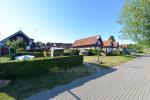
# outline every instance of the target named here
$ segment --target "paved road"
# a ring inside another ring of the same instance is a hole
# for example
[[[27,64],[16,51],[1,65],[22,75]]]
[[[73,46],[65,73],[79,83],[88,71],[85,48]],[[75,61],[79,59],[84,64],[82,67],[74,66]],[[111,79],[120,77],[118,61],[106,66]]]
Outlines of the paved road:
[[[106,70],[101,72],[98,72],[81,80],[77,80],[70,83],[69,84],[54,88],[54,89],[42,92],[35,95],[29,98],[28,100],[150,100],[150,55],[145,55],[145,56],[138,58],[132,61],[116,67],[113,69]]]

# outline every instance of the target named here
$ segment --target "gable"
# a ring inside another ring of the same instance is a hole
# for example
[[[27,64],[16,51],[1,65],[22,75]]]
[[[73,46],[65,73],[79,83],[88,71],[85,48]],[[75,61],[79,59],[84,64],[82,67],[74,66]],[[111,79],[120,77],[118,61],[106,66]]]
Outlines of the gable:
[[[82,39],[77,40],[73,43],[72,47],[78,47],[91,46],[96,46],[96,45],[98,41],[97,36],[92,36],[94,37],[90,37]],[[101,39],[100,37],[99,41],[101,41]],[[101,42],[101,43],[102,43],[103,42]]]
[[[27,42],[32,41],[34,40],[30,38],[20,30],[20,31],[17,32],[6,38],[1,41],[4,43],[9,40],[12,40],[10,41],[15,40],[19,37],[23,38],[23,40]]]
[[[104,41],[103,42],[103,47],[112,47],[113,46],[112,41],[108,40]]]

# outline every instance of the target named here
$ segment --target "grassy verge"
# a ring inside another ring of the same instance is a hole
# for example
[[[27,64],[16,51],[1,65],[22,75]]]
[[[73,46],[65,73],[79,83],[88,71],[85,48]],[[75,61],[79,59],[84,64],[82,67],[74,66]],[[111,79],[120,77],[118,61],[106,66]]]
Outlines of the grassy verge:
[[[94,65],[98,67],[107,68],[116,66],[126,62],[134,59],[135,57],[136,59],[136,56],[124,55],[122,56],[107,56],[103,57],[101,64],[96,63],[97,59],[97,56],[84,56],[84,62],[86,62]],[[101,57],[100,58],[101,60]]]
[[[6,56],[2,57],[0,57],[0,63],[4,63],[9,61],[9,58]]]
[[[2,89],[0,89],[0,100],[14,100],[12,99],[22,100],[22,99],[30,96],[33,95],[33,94],[44,90],[51,89],[54,87],[68,83],[76,79],[84,77],[93,73],[93,70],[83,65],[76,67],[70,69],[64,70],[61,72],[56,72],[50,73],[46,75],[41,77],[35,78],[28,80],[18,80],[14,81],[9,85],[6,87]]]

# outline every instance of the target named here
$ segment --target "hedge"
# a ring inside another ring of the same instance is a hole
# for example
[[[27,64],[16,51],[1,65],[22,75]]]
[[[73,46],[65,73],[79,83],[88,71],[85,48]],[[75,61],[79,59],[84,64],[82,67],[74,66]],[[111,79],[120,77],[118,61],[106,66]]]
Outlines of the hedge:
[[[79,55],[80,50],[74,49],[66,49],[65,51],[64,49],[64,54],[67,55]]]
[[[53,57],[58,56],[63,56],[64,52],[64,49],[54,49],[56,50],[52,50],[51,56]]]
[[[29,78],[36,77],[47,74],[48,73],[50,73],[50,70],[55,68],[64,69],[70,68],[81,64],[83,63],[83,56],[65,56],[63,57],[46,58],[37,58],[33,60],[25,61],[19,61],[3,63],[0,63],[0,79],[9,79],[13,80],[18,79],[25,79]]]

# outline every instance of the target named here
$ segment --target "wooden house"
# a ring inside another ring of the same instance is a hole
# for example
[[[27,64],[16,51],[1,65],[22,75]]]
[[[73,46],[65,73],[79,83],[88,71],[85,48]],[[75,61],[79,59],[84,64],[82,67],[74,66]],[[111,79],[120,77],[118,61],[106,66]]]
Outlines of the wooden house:
[[[19,39],[18,38],[23,40],[23,41],[26,45],[26,50],[29,50],[33,48],[34,46],[34,40],[29,37],[23,32],[20,30],[19,31],[6,38],[2,40],[3,45],[4,44],[8,41],[11,41]]]

